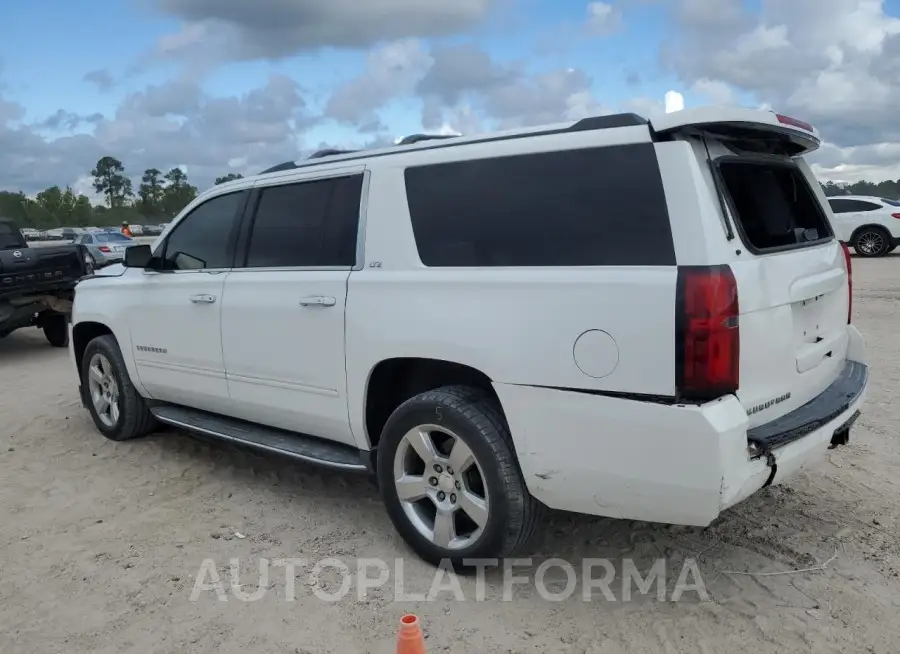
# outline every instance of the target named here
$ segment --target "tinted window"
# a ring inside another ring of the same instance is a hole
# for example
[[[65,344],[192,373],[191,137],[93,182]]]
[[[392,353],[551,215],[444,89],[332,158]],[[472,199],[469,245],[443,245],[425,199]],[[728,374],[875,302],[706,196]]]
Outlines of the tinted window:
[[[164,255],[167,268],[177,270],[215,268],[228,268],[232,266],[232,258],[229,247],[232,230],[237,216],[242,207],[245,196],[245,192],[237,192],[210,199],[197,207],[179,223],[167,240]]]
[[[829,203],[834,213],[845,213],[849,211],[848,206],[849,201],[845,200],[833,200],[829,199]]]
[[[863,212],[881,209],[880,205],[873,203],[859,200],[847,199],[838,199],[834,200],[829,200],[833,211],[836,213]]]
[[[886,204],[890,206],[896,207],[900,207],[900,202],[891,199],[881,198],[881,201]]]
[[[426,266],[532,266],[675,265],[675,256],[669,218],[654,147],[649,144],[586,149],[465,161],[409,168],[405,174],[410,215],[420,258]]]
[[[776,248],[811,246],[832,236],[825,214],[805,177],[796,166],[773,163],[760,163],[735,159],[720,160],[719,166],[735,219],[739,224],[745,244],[752,250],[766,250]]]
[[[131,241],[132,239],[123,234],[119,233],[109,233],[107,234],[102,234],[97,236],[98,242],[114,242]]]
[[[246,263],[247,267],[284,267],[353,266],[356,261],[357,233],[363,175],[350,176],[270,187],[261,190],[250,236]]]

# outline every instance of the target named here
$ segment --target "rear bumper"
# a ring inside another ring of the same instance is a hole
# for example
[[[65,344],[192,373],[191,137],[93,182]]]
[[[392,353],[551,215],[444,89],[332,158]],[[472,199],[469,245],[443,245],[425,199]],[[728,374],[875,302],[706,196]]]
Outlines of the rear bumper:
[[[835,420],[839,416],[844,415],[865,390],[868,380],[868,367],[860,362],[847,361],[839,377],[819,395],[803,406],[773,421],[754,427],[748,431],[748,441],[762,453],[770,452],[802,438]]]
[[[701,406],[668,405],[574,392],[506,384],[494,384],[508,420],[526,485],[535,497],[552,508],[590,514],[674,524],[706,526],[724,510],[740,502],[767,485],[781,483],[825,453],[835,433],[853,420],[864,402],[868,377],[863,361],[851,361],[838,381],[807,405],[774,423],[749,430],[746,411],[733,395]],[[863,353],[862,336],[850,325],[850,355]],[[750,447],[751,436],[766,445]]]

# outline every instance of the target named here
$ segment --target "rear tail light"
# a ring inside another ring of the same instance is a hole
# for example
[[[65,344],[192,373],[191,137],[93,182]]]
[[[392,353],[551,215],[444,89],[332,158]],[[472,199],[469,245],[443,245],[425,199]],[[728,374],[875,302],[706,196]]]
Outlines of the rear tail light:
[[[846,243],[840,242],[843,250],[848,283],[848,307],[847,324],[851,324],[852,310],[852,266],[850,253],[848,245]]]
[[[896,219],[900,219],[900,213],[892,213],[891,216]]]
[[[107,246],[103,245],[98,248],[101,252],[107,253],[111,252],[111,249]]]
[[[740,335],[739,330],[739,307],[736,281],[730,266],[686,266],[678,268],[676,303],[676,384],[680,400],[705,401],[736,392],[739,386]]]

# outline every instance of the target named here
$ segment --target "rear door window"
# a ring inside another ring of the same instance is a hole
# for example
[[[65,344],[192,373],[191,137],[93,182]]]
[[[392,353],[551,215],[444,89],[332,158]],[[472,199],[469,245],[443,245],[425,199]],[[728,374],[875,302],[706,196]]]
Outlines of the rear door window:
[[[418,253],[424,265],[438,267],[606,266],[675,265],[675,256],[667,204],[653,144],[638,144],[540,153],[443,163],[408,168],[405,172],[408,205]]]
[[[756,159],[745,157],[721,157],[716,163],[724,183],[726,198],[745,244],[752,252],[760,252],[811,246],[831,239],[833,235],[825,213],[804,175],[796,165],[789,161]]]
[[[845,213],[864,212],[882,209],[882,206],[875,203],[865,201],[850,199],[836,199],[834,200],[829,200],[833,211],[836,213]]]

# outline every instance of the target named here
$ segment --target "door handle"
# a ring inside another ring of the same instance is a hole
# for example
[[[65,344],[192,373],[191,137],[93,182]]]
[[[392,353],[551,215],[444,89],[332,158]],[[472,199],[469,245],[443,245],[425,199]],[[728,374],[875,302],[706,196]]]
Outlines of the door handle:
[[[318,296],[309,296],[301,299],[299,302],[301,306],[319,306],[330,307],[336,305],[336,300],[334,297]]]
[[[191,302],[197,304],[206,303],[210,304],[216,302],[216,296],[212,295],[204,294],[194,295],[190,297]]]

